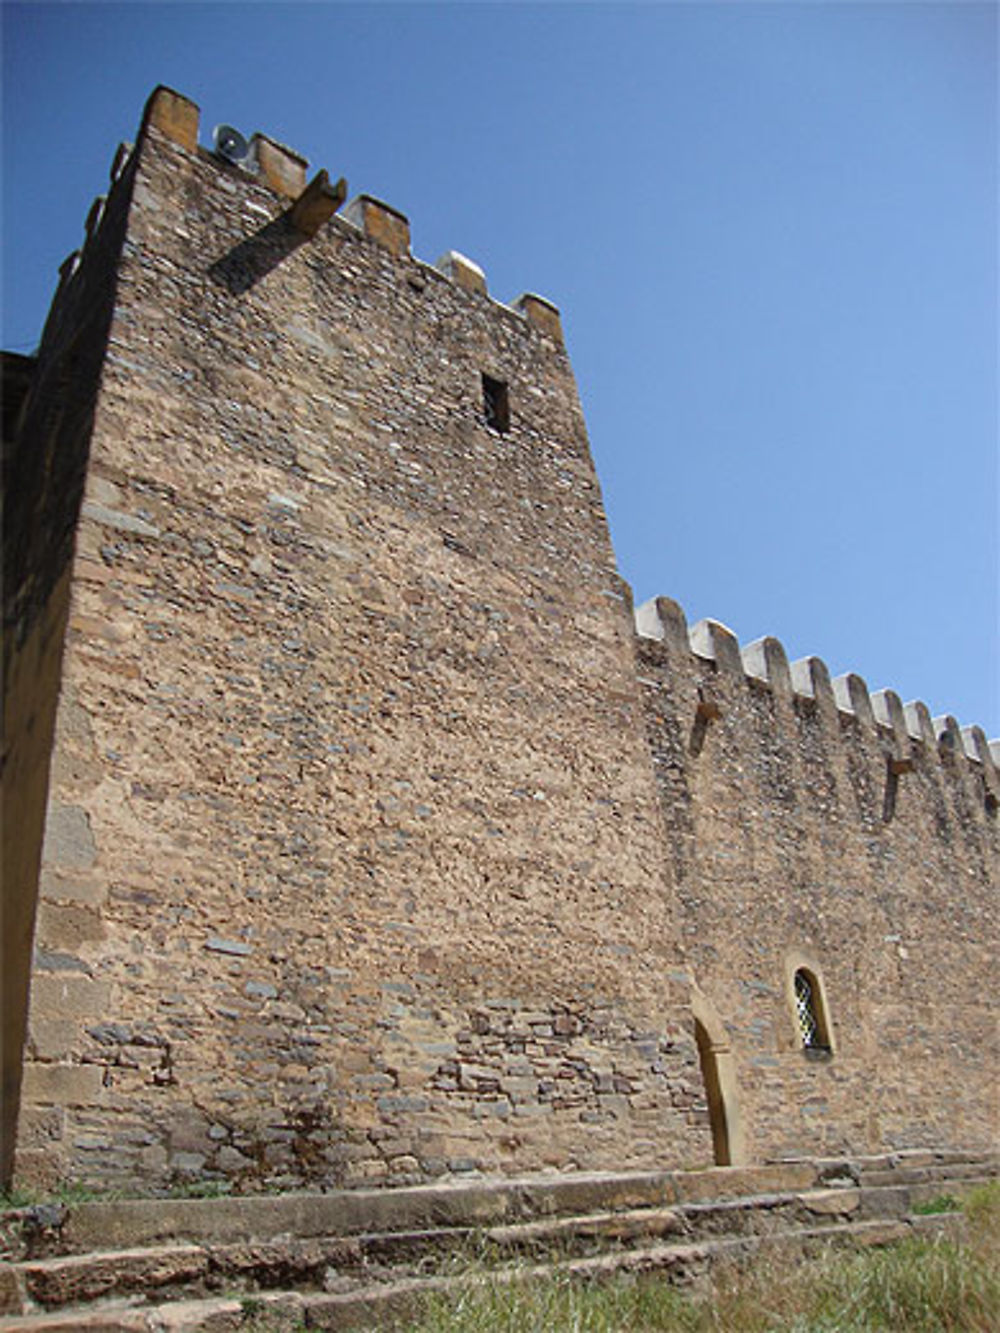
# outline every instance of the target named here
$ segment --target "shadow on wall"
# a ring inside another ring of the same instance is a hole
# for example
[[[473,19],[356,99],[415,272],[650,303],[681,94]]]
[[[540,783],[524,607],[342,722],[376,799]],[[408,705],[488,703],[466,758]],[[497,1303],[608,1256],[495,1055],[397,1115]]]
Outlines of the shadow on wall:
[[[240,243],[210,266],[208,272],[211,279],[234,295],[240,295],[248,291],[310,239],[292,224],[289,210]]]

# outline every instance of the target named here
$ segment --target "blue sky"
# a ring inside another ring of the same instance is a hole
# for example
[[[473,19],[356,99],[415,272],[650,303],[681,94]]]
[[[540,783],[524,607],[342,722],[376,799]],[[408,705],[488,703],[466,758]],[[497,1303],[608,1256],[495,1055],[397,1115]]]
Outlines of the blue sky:
[[[801,4],[3,4],[3,346],[29,351],[37,338],[61,260],[78,245],[91,197],[103,191],[116,142],[133,136],[145,96],[163,81],[201,104],[204,139],[218,120],[269,133],[410,215],[414,253],[430,261],[453,247],[481,262],[498,300],[536,289],[560,305],[622,570],[640,600],[661,592],[680,600],[691,622],[707,615],[727,623],[744,642],[773,633],[793,658],[814,653],[830,665],[1000,735],[998,643],[998,355],[997,8],[991,3]]]

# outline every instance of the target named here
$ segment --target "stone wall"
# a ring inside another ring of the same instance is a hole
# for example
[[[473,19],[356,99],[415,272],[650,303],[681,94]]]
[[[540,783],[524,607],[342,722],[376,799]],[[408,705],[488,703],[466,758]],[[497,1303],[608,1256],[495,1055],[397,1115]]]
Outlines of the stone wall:
[[[20,1086],[41,845],[53,734],[69,602],[70,568],[98,389],[115,289],[115,272],[124,232],[132,178],[121,154],[116,157],[108,199],[96,199],[89,215],[84,246],[66,260],[37,359],[4,357],[3,517],[3,746],[0,797],[3,812],[2,883],[2,1087],[0,1123],[0,1181],[10,1180]]]
[[[19,1178],[160,1187],[188,1177],[227,1179],[240,1188],[419,1178],[446,1172],[703,1161],[711,1156],[687,986],[676,966],[671,896],[660,853],[657,796],[642,731],[628,591],[617,576],[577,395],[554,307],[530,296],[511,309],[490,299],[477,268],[452,254],[440,271],[410,257],[406,218],[367,196],[311,234],[302,224],[303,161],[260,139],[256,175],[197,149],[197,108],[163,89],[152,99],[131,167],[134,183],[77,539],[44,854],[18,1157]],[[483,377],[508,386],[509,422],[488,421]]]
[[[779,643],[771,638],[742,649],[722,625],[703,621],[689,632],[677,604],[661,598],[638,609],[641,681],[646,699],[647,729],[662,798],[667,866],[675,882],[682,954],[723,1033],[720,1038],[734,1065],[733,1111],[741,1118],[751,1158],[925,1146],[994,1147],[999,1132],[996,1075],[1000,1059],[995,969],[998,932],[998,781],[994,758],[977,728],[961,734],[951,718],[931,719],[922,704],[904,707],[890,691],[871,696],[856,675],[832,681],[822,662],[812,658],[789,666]],[[801,967],[820,983],[832,1050],[805,1049],[796,1015],[793,980]]]

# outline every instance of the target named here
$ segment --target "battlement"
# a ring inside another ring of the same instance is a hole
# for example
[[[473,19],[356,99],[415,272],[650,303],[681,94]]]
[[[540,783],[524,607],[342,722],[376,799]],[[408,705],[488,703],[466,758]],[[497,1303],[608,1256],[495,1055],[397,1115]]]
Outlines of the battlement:
[[[368,193],[359,194],[345,204],[346,182],[342,178],[330,192],[325,170],[307,184],[308,161],[303,155],[258,131],[250,137],[248,158],[238,166],[199,146],[200,108],[188,98],[162,85],[151,94],[143,115],[140,138],[151,130],[164,135],[181,149],[210,160],[237,181],[242,174],[292,203],[289,220],[312,236],[344,203],[340,218],[397,257],[406,258],[425,269],[530,321],[539,331],[562,343],[559,309],[545,297],[526,290],[508,304],[489,296],[486,274],[479,265],[453,249],[446,252],[432,265],[411,255],[409,218],[402,211]]]
[[[717,670],[768,685],[774,693],[812,701],[823,711],[834,709],[853,718],[864,728],[877,731],[892,745],[899,761],[906,759],[912,742],[936,753],[947,763],[960,753],[980,769],[993,803],[1000,799],[1000,740],[989,741],[979,726],[962,726],[950,715],[932,717],[925,703],[916,700],[904,704],[890,688],[871,693],[862,676],[849,672],[833,678],[822,659],[810,656],[790,663],[781,641],[768,635],[743,646],[723,623],[706,618],[689,627],[683,609],[669,597],[656,597],[645,602],[635,609],[636,632],[643,638],[661,643],[671,655],[686,653],[715,664]]]

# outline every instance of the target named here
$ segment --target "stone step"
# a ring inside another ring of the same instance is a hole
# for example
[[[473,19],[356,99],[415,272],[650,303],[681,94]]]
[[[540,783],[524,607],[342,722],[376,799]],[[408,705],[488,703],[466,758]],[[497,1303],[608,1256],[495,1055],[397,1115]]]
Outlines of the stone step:
[[[834,1225],[860,1215],[861,1192],[855,1188],[828,1188],[785,1194],[761,1195],[747,1198],[688,1204],[680,1210],[687,1235],[700,1239],[721,1236],[763,1236],[789,1227]]]
[[[683,1210],[672,1208],[648,1208],[613,1212],[596,1213],[490,1228],[483,1236],[487,1246],[505,1254],[525,1255],[543,1253],[564,1255],[601,1244],[627,1245],[641,1239],[685,1234]]]
[[[254,1316],[271,1333],[293,1333],[306,1323],[305,1298],[298,1292],[265,1293],[249,1302],[246,1298],[216,1297],[176,1301],[165,1305],[118,1304],[105,1306],[98,1310],[75,1310],[0,1319],[0,1328],[6,1333],[193,1333],[197,1329],[208,1333],[251,1332],[254,1327]]]
[[[290,1238],[261,1242],[179,1244],[96,1251],[22,1261],[0,1267],[1,1311],[18,1312],[30,1305],[52,1308],[168,1287],[177,1291],[235,1286],[250,1291],[280,1287],[321,1286],[331,1270],[344,1278],[358,1272],[370,1273],[375,1265],[427,1267],[457,1253],[468,1258],[587,1253],[609,1244],[621,1246],[670,1235],[689,1239],[727,1234],[753,1236],[822,1219],[843,1220],[859,1208],[858,1190],[824,1190],[655,1208],[596,1212],[481,1228],[453,1227],[379,1232],[343,1237]]]
[[[877,1186],[888,1185],[906,1185],[957,1181],[967,1178],[993,1178],[1000,1174],[1000,1168],[996,1159],[985,1156],[977,1161],[914,1163],[906,1162],[887,1168],[861,1170],[860,1181],[863,1185]]]
[[[112,1295],[135,1291],[147,1292],[203,1279],[208,1271],[208,1254],[200,1247],[190,1244],[103,1252],[18,1263],[4,1267],[0,1288],[4,1292],[2,1309],[12,1308],[16,1301],[22,1311],[30,1304],[52,1307],[86,1304]]]
[[[21,1312],[33,1307],[55,1308],[135,1295],[144,1298],[160,1290],[164,1297],[205,1293],[225,1288],[256,1293],[265,1288],[322,1286],[327,1272],[364,1271],[365,1255],[357,1241],[336,1237],[222,1245],[174,1245],[92,1252],[0,1266],[0,1313]]]
[[[508,1224],[479,1229],[451,1228],[381,1233],[356,1237],[364,1269],[379,1263],[399,1268],[408,1264],[418,1265],[422,1271],[445,1258],[457,1255],[473,1260],[499,1261],[516,1257],[581,1254],[609,1244],[621,1246],[652,1237],[687,1234],[681,1209],[644,1208],[617,1212],[604,1212]]]
[[[0,1217],[0,1259],[17,1260],[51,1255],[182,1242],[201,1244],[293,1236],[304,1238],[450,1226],[484,1227],[553,1216],[654,1207],[775,1192],[806,1190],[817,1184],[815,1165],[801,1162],[750,1168],[710,1168],[700,1171],[554,1174],[385,1189],[192,1199],[153,1198],[82,1203],[10,1210]]]
[[[826,1189],[793,1193],[756,1195],[743,1198],[677,1205],[668,1209],[647,1209],[589,1215],[491,1228],[481,1234],[486,1241],[500,1249],[523,1253],[540,1250],[581,1250],[581,1242],[631,1244],[646,1237],[671,1235],[689,1242],[721,1237],[764,1236],[786,1228],[834,1226],[860,1212],[860,1190]]]
[[[813,1228],[794,1228],[768,1235],[708,1240],[700,1243],[657,1243],[543,1264],[501,1266],[490,1270],[486,1277],[455,1276],[405,1277],[368,1283],[345,1292],[279,1291],[241,1297],[205,1297],[155,1305],[118,1303],[95,1310],[70,1309],[62,1312],[0,1318],[0,1333],[168,1333],[204,1330],[208,1333],[245,1333],[254,1316],[266,1317],[273,1333],[304,1327],[334,1330],[368,1328],[419,1315],[432,1294],[458,1291],[471,1281],[529,1282],[557,1274],[588,1280],[606,1280],[619,1274],[660,1273],[686,1284],[718,1259],[746,1261],[763,1248],[809,1253],[829,1243],[862,1246],[889,1244],[911,1233],[911,1227],[904,1221],[860,1221]],[[921,1231],[932,1231],[935,1217],[921,1218]]]
[[[952,1154],[953,1162],[928,1152],[863,1159],[829,1159],[776,1164],[752,1168],[716,1168],[685,1172],[578,1173],[463,1182],[392,1189],[337,1191],[325,1194],[225,1197],[213,1199],[133,1199],[8,1210],[0,1216],[0,1259],[18,1260],[31,1257],[181,1242],[200,1244],[292,1236],[305,1238],[451,1226],[484,1227],[555,1216],[725,1200],[768,1193],[801,1192],[815,1187],[850,1188],[862,1181],[867,1186],[914,1184],[993,1176],[997,1171],[996,1155]]]
[[[934,1169],[954,1169],[956,1175],[988,1175],[1000,1169],[1000,1155],[995,1151],[908,1149],[872,1155],[857,1155],[811,1159],[820,1182],[828,1184],[891,1183],[902,1183],[908,1171]],[[884,1182],[879,1178],[881,1173],[887,1173]]]
[[[587,1257],[613,1246],[619,1249],[670,1236],[677,1242],[692,1243],[722,1239],[764,1239],[782,1231],[786,1234],[834,1229],[850,1220],[871,1223],[905,1216],[908,1192],[905,1188],[868,1190],[829,1189],[682,1205],[671,1209],[649,1208],[551,1218],[479,1229],[452,1227],[364,1234],[350,1237],[288,1238],[265,1242],[141,1247],[25,1261],[0,1267],[0,1313],[19,1314],[38,1307],[53,1308],[135,1296],[148,1300],[151,1290],[176,1299],[234,1288],[249,1297],[278,1288],[354,1287],[376,1274],[406,1276],[408,1267],[425,1273],[448,1257],[486,1258],[496,1261],[519,1257]]]

